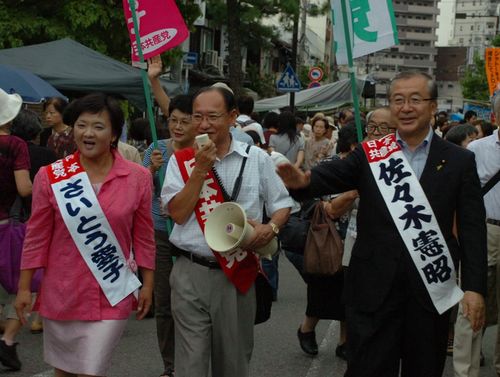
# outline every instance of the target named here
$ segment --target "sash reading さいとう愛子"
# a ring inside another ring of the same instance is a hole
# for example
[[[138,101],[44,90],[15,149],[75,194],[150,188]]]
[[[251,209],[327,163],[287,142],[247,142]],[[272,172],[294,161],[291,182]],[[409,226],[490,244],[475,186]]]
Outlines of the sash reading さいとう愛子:
[[[47,172],[58,207],[65,224],[82,257],[111,305],[114,306],[139,288],[141,284],[129,265],[117,239],[100,205],[87,174],[80,163],[78,151],[76,153],[65,158],[57,161],[47,167]]]

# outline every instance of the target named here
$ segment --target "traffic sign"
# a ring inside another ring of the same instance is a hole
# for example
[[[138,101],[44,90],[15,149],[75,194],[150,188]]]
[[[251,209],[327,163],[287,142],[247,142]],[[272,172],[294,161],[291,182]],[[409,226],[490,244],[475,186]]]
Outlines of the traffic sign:
[[[308,76],[311,81],[320,81],[323,77],[323,72],[321,68],[319,67],[312,67],[309,71]]]
[[[318,87],[322,85],[319,82],[315,81],[311,82],[308,86],[308,89]]]
[[[301,87],[300,81],[298,77],[292,68],[290,64],[287,65],[280,78],[277,83],[277,90],[281,92],[296,92],[300,91]]]
[[[191,65],[193,66],[197,64],[198,60],[198,53],[194,52],[186,52],[188,53],[184,53],[183,60],[184,64]]]

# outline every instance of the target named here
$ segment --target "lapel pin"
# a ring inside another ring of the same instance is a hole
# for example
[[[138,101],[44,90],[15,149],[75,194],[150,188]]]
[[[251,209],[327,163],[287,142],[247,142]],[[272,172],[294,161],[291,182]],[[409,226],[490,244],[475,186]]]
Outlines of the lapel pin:
[[[441,170],[446,162],[446,160],[442,160],[440,164],[438,166],[437,164],[436,170],[439,171]]]

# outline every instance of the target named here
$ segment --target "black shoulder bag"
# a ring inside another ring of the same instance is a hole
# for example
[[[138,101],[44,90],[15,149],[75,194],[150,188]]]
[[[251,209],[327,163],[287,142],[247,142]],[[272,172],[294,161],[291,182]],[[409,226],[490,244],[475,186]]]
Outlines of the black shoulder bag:
[[[485,196],[500,180],[500,169],[482,188],[482,195]]]

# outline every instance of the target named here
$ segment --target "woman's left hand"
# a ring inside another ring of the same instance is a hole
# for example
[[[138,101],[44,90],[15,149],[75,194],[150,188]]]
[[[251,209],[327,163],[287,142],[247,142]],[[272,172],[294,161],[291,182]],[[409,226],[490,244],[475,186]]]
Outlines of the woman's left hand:
[[[14,305],[15,310],[20,322],[23,325],[27,323],[27,319],[26,318],[28,314],[31,310],[32,296],[30,290],[18,290]]]
[[[136,319],[139,320],[143,319],[149,311],[151,307],[152,303],[152,299],[153,289],[150,287],[144,286],[140,289],[139,293],[138,302],[138,306],[136,315]]]

